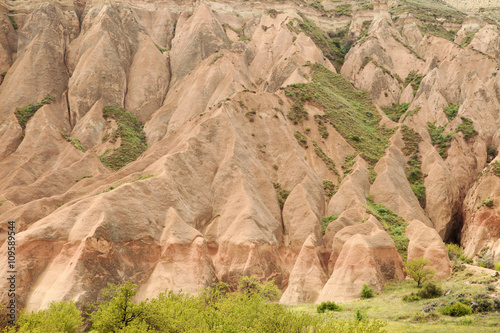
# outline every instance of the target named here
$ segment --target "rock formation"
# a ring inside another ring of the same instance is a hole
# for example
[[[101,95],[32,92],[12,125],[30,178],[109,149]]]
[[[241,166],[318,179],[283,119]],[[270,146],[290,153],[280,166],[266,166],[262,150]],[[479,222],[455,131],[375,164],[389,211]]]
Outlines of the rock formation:
[[[354,3],[346,13],[334,3],[324,2],[324,8],[289,2],[173,2],[140,0],[118,1],[51,1],[0,2],[0,130],[0,270],[7,271],[7,221],[16,221],[16,260],[18,305],[37,311],[55,300],[76,300],[77,304],[94,301],[105,284],[131,280],[139,285],[138,299],[152,298],[165,289],[195,292],[219,280],[235,285],[242,275],[254,275],[264,281],[274,280],[283,292],[283,304],[357,299],[364,283],[381,292],[386,281],[404,279],[403,258],[428,257],[441,279],[451,273],[444,242],[461,243],[470,257],[486,248],[500,261],[500,159],[500,92],[498,26],[460,13],[448,24],[430,22],[428,16],[409,15],[406,7],[382,1],[366,8]],[[4,280],[0,284],[0,302],[8,301]],[[405,230],[409,240],[407,254],[399,237]]]

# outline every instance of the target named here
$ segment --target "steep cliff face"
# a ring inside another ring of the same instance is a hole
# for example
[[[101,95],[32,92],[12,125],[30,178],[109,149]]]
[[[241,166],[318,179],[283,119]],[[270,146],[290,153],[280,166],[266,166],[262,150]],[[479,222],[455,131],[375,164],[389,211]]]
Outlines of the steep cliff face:
[[[500,260],[499,226],[500,189],[497,152],[500,146],[499,28],[444,6],[433,22],[426,14],[429,8],[419,7],[424,14],[408,16],[408,8],[394,5],[324,2],[312,7],[292,2],[227,2],[182,2],[134,1],[7,2],[0,6],[0,72],[7,72],[0,77],[0,251],[5,254],[7,221],[16,220],[17,232],[18,303],[35,310],[55,300],[93,301],[105,283],[131,280],[140,285],[139,299],[151,298],[166,289],[194,292],[216,281],[237,282],[242,275],[254,275],[263,280],[274,279],[284,292],[282,302],[288,304],[357,298],[365,282],[380,291],[388,280],[404,280],[403,262],[407,258],[428,257],[441,278],[450,274],[450,264],[442,241],[462,243],[471,257],[485,246]],[[4,288],[0,289],[2,303],[8,298]],[[6,260],[1,260],[0,269],[6,270]],[[491,202],[476,208],[487,197]]]

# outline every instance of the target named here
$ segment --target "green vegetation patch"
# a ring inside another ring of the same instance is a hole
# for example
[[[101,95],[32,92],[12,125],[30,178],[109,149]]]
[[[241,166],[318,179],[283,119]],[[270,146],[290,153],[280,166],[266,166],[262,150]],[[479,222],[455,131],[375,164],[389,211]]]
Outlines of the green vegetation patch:
[[[334,161],[327,155],[323,151],[316,141],[315,140],[311,141],[313,142],[314,150],[318,157],[320,157],[326,165],[327,166],[329,170],[333,171],[338,177],[339,175],[339,174],[336,168]]]
[[[402,103],[393,106],[389,108],[381,108],[388,117],[390,119],[395,122],[399,122],[400,118],[405,114],[408,109],[410,105],[410,103]]]
[[[367,213],[374,215],[379,221],[383,226],[393,240],[398,251],[402,256],[404,261],[406,261],[407,255],[407,251],[409,240],[405,235],[405,231],[407,224],[405,220],[389,209],[383,205],[377,204],[369,197],[367,199]]]
[[[405,88],[410,83],[413,89],[413,93],[414,95],[416,94],[418,90],[422,80],[422,79],[426,76],[418,73],[416,72],[418,71],[412,70],[408,75],[405,80]]]
[[[492,170],[493,172],[496,176],[500,177],[500,161],[494,161],[492,166]]]
[[[338,189],[331,180],[323,180],[323,187],[326,195],[330,198],[335,194]]]
[[[470,31],[472,32],[468,32],[465,37],[460,44],[460,46],[465,47],[467,47],[472,41],[476,33],[476,31]]]
[[[423,35],[430,34],[435,36],[444,38],[450,41],[454,41],[456,34],[456,32],[450,31],[444,28],[442,24],[443,23],[425,23],[418,26],[419,29],[422,34]]]
[[[368,162],[372,168],[384,154],[388,143],[389,137],[394,133],[394,129],[389,129],[379,124],[381,117],[365,91],[357,91],[342,75],[334,73],[319,64],[313,64],[311,70],[312,82],[292,85],[285,88],[285,94],[303,109],[305,102],[318,104],[324,108],[325,114],[323,121],[327,121],[354,147],[358,154]]]
[[[323,53],[326,58],[331,62],[338,71],[344,62],[344,58],[353,43],[347,40],[348,31],[348,27],[338,30],[337,32],[328,34],[324,32],[305,16],[301,14],[302,20],[296,19],[296,20],[301,30],[294,29],[292,22],[288,23],[289,28],[296,33],[304,32]]]
[[[476,136],[477,136],[478,132],[474,129],[473,123],[471,119],[465,117],[461,117],[462,122],[457,128],[457,132],[462,132],[466,141],[468,141],[472,138]]]
[[[294,135],[298,143],[303,147],[307,149],[308,148],[308,144],[307,137],[299,131],[295,130],[297,131],[294,131]]]
[[[322,137],[323,138],[327,138],[329,135],[328,130],[326,126],[325,122],[328,122],[328,117],[324,115],[315,115],[314,118],[316,122],[318,127],[318,131]]]
[[[343,4],[335,7],[334,11],[336,16],[352,16],[352,5],[348,4]]]
[[[449,5],[445,1],[437,0],[398,0],[395,5],[390,8],[389,10],[392,16],[395,17],[402,13],[411,13],[412,16],[426,23],[440,24],[443,20],[448,23],[457,23],[461,24],[467,16],[466,14]]]
[[[112,150],[108,150],[102,155],[99,158],[103,164],[115,170],[119,170],[126,165],[136,160],[141,154],[147,150],[146,138],[143,130],[144,124],[138,120],[122,107],[115,105],[111,105],[103,107],[103,115],[105,119],[111,118],[116,120],[118,127],[116,131],[111,134],[111,141],[116,140],[119,136],[121,139],[121,143],[119,148]]]
[[[338,218],[338,215],[332,215],[324,217],[321,218],[322,222],[321,229],[323,235],[325,235],[326,230],[329,224],[334,221]]]
[[[18,29],[18,25],[14,18],[12,16],[8,16],[11,23],[14,29],[16,30]]]
[[[83,152],[87,151],[86,150],[83,146],[79,140],[80,139],[73,138],[62,133],[61,134],[62,136],[65,140],[69,142],[75,147]]]
[[[119,182],[119,183],[114,184],[101,192],[98,192],[96,195],[109,192],[119,187],[124,184],[134,183],[135,182],[144,180],[158,176],[158,174],[147,174],[139,177],[130,181]],[[85,176],[81,178],[91,178],[92,176],[91,174],[90,177]]]
[[[277,183],[273,183],[277,196],[280,208],[283,210],[284,205],[287,198],[291,192],[290,190],[283,189],[282,190],[281,185],[278,181]]]
[[[14,113],[18,121],[18,122],[22,129],[22,139],[25,135],[26,124],[43,105],[49,104],[53,101],[55,101],[55,97],[50,94],[46,95],[42,101],[33,103],[21,108],[17,108]]]
[[[405,125],[401,128],[405,145],[402,150],[405,156],[409,156],[405,170],[405,174],[410,184],[411,188],[418,200],[422,208],[425,208],[426,202],[426,193],[424,183],[424,176],[421,169],[421,164],[422,164],[418,146],[422,139],[420,135],[411,128]]]
[[[345,176],[350,173],[352,172],[352,167],[354,166],[355,162],[355,158],[357,155],[356,151],[355,153],[350,154],[345,157],[344,162],[342,166],[343,171],[344,175]]]
[[[431,138],[432,144],[437,147],[440,155],[443,159],[446,159],[448,150],[451,145],[451,141],[455,134],[456,133],[450,133],[443,135],[444,130],[446,129],[446,125],[438,127],[435,126],[435,122],[433,123],[427,122],[427,129],[429,134]]]
[[[457,104],[450,103],[443,111],[446,115],[449,121],[451,121],[456,118],[457,114],[458,114],[458,110],[460,106],[461,105]]]

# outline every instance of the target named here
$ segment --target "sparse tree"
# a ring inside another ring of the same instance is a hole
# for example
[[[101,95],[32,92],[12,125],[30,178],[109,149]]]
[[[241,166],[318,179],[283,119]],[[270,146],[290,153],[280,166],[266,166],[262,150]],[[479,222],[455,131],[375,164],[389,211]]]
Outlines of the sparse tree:
[[[416,282],[418,287],[423,283],[433,278],[435,274],[435,270],[424,267],[430,264],[430,260],[427,258],[419,257],[421,258],[409,259],[405,265],[404,271]]]

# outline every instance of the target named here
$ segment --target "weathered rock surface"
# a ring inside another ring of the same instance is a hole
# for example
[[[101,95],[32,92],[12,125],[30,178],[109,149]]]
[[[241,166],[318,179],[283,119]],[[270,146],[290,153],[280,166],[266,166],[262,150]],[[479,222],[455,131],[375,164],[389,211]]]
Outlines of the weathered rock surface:
[[[500,148],[500,90],[498,29],[480,20],[467,20],[452,27],[460,31],[453,41],[422,31],[422,20],[406,15],[393,22],[385,0],[348,18],[289,2],[240,2],[236,4],[213,1],[187,3],[143,0],[82,2],[30,0],[0,3],[0,251],[5,259],[7,221],[16,220],[19,306],[37,310],[56,300],[94,301],[105,284],[130,280],[140,285],[139,299],[152,298],[165,289],[193,292],[220,280],[235,285],[244,274],[275,281],[284,292],[281,302],[291,304],[358,299],[363,283],[380,292],[388,280],[404,280],[402,257],[384,226],[369,212],[367,197],[410,222],[406,230],[410,242],[407,257],[428,257],[441,279],[451,273],[443,242],[461,242],[470,257],[488,246],[496,261],[500,261],[500,182],[497,152]],[[374,115],[359,98],[366,95],[337,79],[338,96],[318,101],[318,85],[312,96],[300,96],[304,87],[317,79],[313,64],[318,64],[336,79],[331,38],[339,38],[343,31],[351,47],[339,71],[354,87],[368,91],[385,128],[366,127],[367,131],[383,131],[389,141],[378,138],[370,144],[384,148],[376,161],[364,161],[358,143],[366,139],[349,132],[354,120],[327,120],[328,115],[350,103],[355,117]],[[409,181],[407,146],[399,128],[403,123],[422,137],[416,147],[426,198],[421,206]],[[138,157],[121,156],[130,163],[116,171],[104,164],[106,156],[139,146],[145,140],[149,148]],[[144,127],[127,124],[103,114],[104,106],[124,106]],[[326,44],[300,27],[303,14],[324,33]],[[393,122],[383,110],[408,102],[406,112]],[[31,118],[18,121],[17,108],[39,108]],[[0,284],[0,303],[8,300],[4,280]],[[443,112],[450,104],[457,104],[457,115]],[[56,100],[37,105],[50,94]],[[1,260],[0,270],[6,271],[6,260]],[[299,96],[284,88],[291,85]]]

